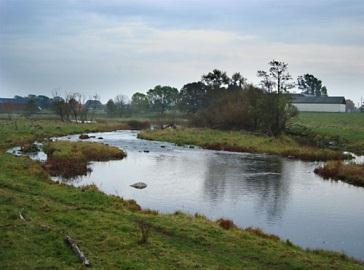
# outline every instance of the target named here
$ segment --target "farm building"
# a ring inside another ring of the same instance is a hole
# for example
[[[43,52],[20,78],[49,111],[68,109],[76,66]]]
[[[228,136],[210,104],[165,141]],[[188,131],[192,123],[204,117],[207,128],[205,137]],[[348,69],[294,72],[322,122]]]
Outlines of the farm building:
[[[27,99],[23,98],[0,98],[0,112],[17,112],[25,110],[27,107],[28,102]]]
[[[346,112],[346,104],[345,97],[339,96],[308,96],[297,94],[292,94],[292,103],[299,111],[316,112]]]

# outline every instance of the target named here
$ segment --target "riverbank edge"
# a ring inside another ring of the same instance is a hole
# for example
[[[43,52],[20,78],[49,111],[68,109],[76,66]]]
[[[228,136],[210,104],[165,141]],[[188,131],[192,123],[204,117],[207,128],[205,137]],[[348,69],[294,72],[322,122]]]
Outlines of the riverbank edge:
[[[165,141],[179,145],[195,145],[205,149],[216,150],[221,150],[235,152],[245,152],[252,153],[271,154],[293,159],[297,159],[305,161],[316,161],[343,160],[352,158],[351,155],[345,154],[340,151],[336,151],[329,149],[324,149],[312,146],[300,144],[288,136],[283,136],[274,138],[247,132],[235,131],[224,131],[201,128],[182,128],[178,129],[173,129],[143,130],[138,134],[138,138],[142,139],[160,141]]]
[[[258,230],[244,230],[233,227],[228,230],[221,229],[217,223],[209,220],[200,215],[192,216],[178,212],[173,215],[159,214],[154,211],[142,210],[134,201],[125,201],[114,196],[109,196],[99,191],[94,187],[89,188],[85,187],[79,188],[57,184],[51,181],[40,165],[36,162],[24,157],[14,157],[6,153],[2,149],[0,153],[0,191],[3,203],[7,206],[5,211],[0,211],[3,215],[1,227],[16,231],[20,228],[19,235],[15,233],[19,238],[24,237],[24,231],[29,229],[32,233],[35,227],[37,235],[48,234],[50,228],[59,226],[58,231],[62,231],[69,227],[64,224],[50,220],[47,214],[43,215],[44,208],[54,208],[56,203],[62,208],[69,208],[76,202],[69,202],[61,196],[70,197],[76,201],[78,211],[88,211],[96,216],[101,209],[109,212],[113,221],[120,220],[120,215],[131,223],[136,219],[145,218],[153,225],[153,232],[168,238],[175,234],[177,240],[181,237],[178,233],[188,230],[203,237],[198,240],[202,244],[211,237],[213,241],[223,246],[222,250],[231,249],[228,242],[222,240],[226,237],[242,241],[252,246],[265,246],[278,249],[274,252],[277,258],[269,257],[264,259],[261,264],[268,263],[274,269],[282,269],[283,265],[287,266],[283,269],[294,269],[298,264],[306,265],[305,269],[326,269],[330,265],[340,264],[341,269],[364,269],[362,264],[339,253],[327,251],[307,251],[292,245],[289,241],[283,242]],[[70,218],[79,227],[78,233],[74,233],[90,254],[91,261],[97,262],[98,255],[92,253],[92,247],[97,246],[97,241],[83,241],[81,231],[86,231],[85,239],[91,237],[87,233],[87,228],[83,228],[82,220]],[[16,257],[5,258],[0,255],[0,261],[4,259],[7,263],[2,264],[11,268],[10,262],[14,262],[16,266],[27,265],[40,266],[42,262],[42,256],[38,258],[36,262],[29,261],[29,258],[24,258],[21,253],[16,253]],[[265,251],[257,249],[257,254],[239,254],[249,262],[259,263],[260,257],[264,255]],[[71,253],[66,252],[66,256],[59,259],[69,265],[77,266],[77,262]],[[17,245],[17,239],[8,238],[7,232],[2,243],[6,245],[8,240],[12,241],[10,248],[23,250],[21,246]],[[55,262],[60,263],[58,259],[44,254],[44,265],[51,265]],[[137,229],[133,228],[127,235],[137,242]],[[31,233],[26,235],[33,243],[36,239]],[[31,253],[39,253],[37,245],[33,246],[34,250],[30,249]],[[95,205],[95,197],[106,205]],[[39,197],[42,202],[42,209],[37,209]],[[282,265],[273,266],[280,263],[275,260],[282,255],[281,261]],[[25,223],[19,218],[20,215],[25,217]],[[149,249],[149,247],[136,246],[140,249]],[[242,247],[234,244],[233,248],[237,249]],[[205,231],[212,232],[212,235],[206,235]],[[211,265],[217,265],[216,261],[212,261]],[[252,269],[261,267],[250,265]],[[66,133],[59,132],[58,137]],[[63,248],[67,251],[66,247],[62,247],[62,252],[64,256]],[[57,221],[60,217],[54,214]],[[192,239],[186,239],[196,244]],[[3,250],[9,250],[6,246]],[[14,146],[9,143],[8,147]],[[183,244],[178,242],[177,246]],[[51,226],[46,223],[53,223]],[[48,137],[56,136],[52,134]],[[300,261],[301,256],[304,260]]]

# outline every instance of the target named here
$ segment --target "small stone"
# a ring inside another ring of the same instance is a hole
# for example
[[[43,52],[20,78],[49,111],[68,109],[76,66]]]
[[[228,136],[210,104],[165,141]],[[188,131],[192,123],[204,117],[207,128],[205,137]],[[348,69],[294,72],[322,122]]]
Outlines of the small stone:
[[[136,188],[137,189],[143,189],[147,187],[147,184],[146,184],[142,182],[138,182],[136,183],[135,183],[129,186]]]
[[[90,137],[86,134],[81,134],[79,137],[79,139],[84,140],[85,139],[89,139]]]

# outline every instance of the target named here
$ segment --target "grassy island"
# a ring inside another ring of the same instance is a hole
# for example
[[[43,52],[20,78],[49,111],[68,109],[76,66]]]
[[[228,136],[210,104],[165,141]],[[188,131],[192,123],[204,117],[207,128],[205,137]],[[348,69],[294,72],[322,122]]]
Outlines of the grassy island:
[[[47,153],[48,157],[45,167],[50,174],[54,176],[60,175],[66,177],[70,177],[78,175],[85,175],[87,172],[87,166],[89,161],[106,161],[110,160],[121,159],[125,157],[126,153],[115,147],[99,143],[91,142],[81,142],[59,141],[51,142],[45,145],[45,152]]]
[[[39,134],[25,121],[18,122],[18,132],[13,129],[13,123],[1,122],[0,138],[2,142],[0,156],[0,269],[83,269],[78,259],[64,241],[65,234],[74,239],[90,261],[93,269],[317,269],[364,269],[364,265],[338,253],[323,251],[307,251],[255,229],[240,230],[226,220],[211,221],[200,215],[193,216],[177,213],[168,215],[149,210],[143,210],[133,201],[127,201],[115,196],[109,196],[97,190],[95,186],[77,188],[52,182],[47,173],[40,164],[25,157],[16,157],[6,153],[6,149],[17,143],[28,142],[39,138]],[[42,121],[31,124],[41,126],[41,138],[57,135],[103,129],[103,124],[81,125]],[[140,242],[142,229],[147,243]],[[65,151],[69,151],[69,145],[60,147]],[[150,234],[145,234],[146,229]]]

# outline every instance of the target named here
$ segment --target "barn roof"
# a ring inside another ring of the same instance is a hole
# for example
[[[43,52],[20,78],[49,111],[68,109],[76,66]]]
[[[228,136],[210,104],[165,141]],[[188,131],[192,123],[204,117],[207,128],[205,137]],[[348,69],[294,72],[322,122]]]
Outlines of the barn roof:
[[[345,97],[341,96],[312,96],[296,95],[292,95],[292,103],[301,104],[305,104],[309,103],[314,104],[346,104]]]

